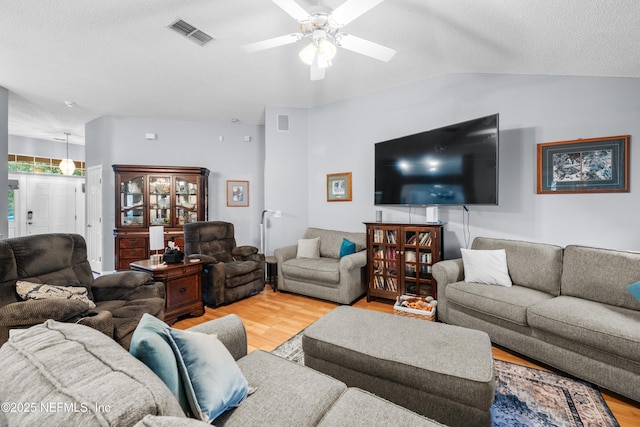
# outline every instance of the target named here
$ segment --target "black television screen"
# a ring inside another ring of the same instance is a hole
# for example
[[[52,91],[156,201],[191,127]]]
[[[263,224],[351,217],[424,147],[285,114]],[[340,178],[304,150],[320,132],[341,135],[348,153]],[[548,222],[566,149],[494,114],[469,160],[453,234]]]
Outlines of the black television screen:
[[[499,114],[489,116],[463,122],[375,144],[375,205],[437,205],[498,204],[498,176]]]

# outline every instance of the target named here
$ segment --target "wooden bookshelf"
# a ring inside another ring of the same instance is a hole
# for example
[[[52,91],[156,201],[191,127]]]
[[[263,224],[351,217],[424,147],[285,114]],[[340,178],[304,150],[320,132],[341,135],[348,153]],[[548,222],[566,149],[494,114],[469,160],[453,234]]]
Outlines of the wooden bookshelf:
[[[368,279],[367,302],[376,297],[394,300],[401,295],[431,296],[437,298],[437,288],[431,272],[432,265],[441,260],[443,251],[443,245],[442,232],[444,224],[415,224],[381,223],[365,223],[367,231],[367,265]]]

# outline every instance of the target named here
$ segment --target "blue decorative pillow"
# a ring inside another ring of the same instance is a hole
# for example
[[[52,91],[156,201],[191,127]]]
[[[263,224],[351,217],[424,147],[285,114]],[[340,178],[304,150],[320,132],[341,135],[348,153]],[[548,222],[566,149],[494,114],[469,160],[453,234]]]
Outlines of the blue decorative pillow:
[[[189,404],[181,378],[176,359],[170,342],[169,333],[169,327],[162,321],[151,315],[145,313],[141,319],[136,329],[133,334],[130,346],[130,353],[152,370],[167,386],[171,392],[175,395],[185,413],[189,413]]]
[[[169,328],[170,339],[184,383],[188,400],[194,417],[209,423],[225,411],[240,404],[248,394],[248,385],[246,380],[233,357],[215,335],[210,335],[189,331],[185,331]]]
[[[640,280],[636,282],[627,286],[627,290],[639,301],[640,301]]]
[[[344,256],[352,254],[356,252],[356,243],[352,242],[345,238],[343,238],[343,239],[340,250],[340,259]]]

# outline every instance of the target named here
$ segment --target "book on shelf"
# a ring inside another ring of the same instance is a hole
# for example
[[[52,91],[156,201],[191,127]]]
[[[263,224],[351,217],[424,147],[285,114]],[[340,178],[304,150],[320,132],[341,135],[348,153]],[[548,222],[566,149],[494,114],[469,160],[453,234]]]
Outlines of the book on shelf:
[[[374,278],[374,288],[376,289],[394,292],[397,292],[397,279],[395,278],[376,275]]]
[[[388,277],[386,283],[387,284],[386,289],[387,290],[394,292],[397,292],[397,280],[394,278]]]
[[[415,245],[417,240],[417,235],[416,233],[412,233],[410,237],[407,239],[406,243],[409,245]]]
[[[409,251],[409,250],[405,252],[405,261],[408,262],[415,262],[416,260],[416,252],[414,251]]]
[[[432,254],[429,252],[424,252],[420,254],[420,263],[424,263],[431,264],[432,262]]]
[[[387,230],[386,233],[386,242],[392,244],[396,244],[396,232],[392,230]]]
[[[419,245],[422,246],[430,246],[432,241],[431,234],[430,232],[425,232],[427,233],[422,233],[420,234],[420,238]]]

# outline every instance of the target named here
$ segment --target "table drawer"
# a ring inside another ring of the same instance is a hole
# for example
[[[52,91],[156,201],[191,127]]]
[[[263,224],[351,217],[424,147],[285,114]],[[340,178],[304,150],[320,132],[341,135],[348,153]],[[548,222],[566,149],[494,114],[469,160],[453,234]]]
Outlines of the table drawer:
[[[122,259],[133,260],[137,260],[144,259],[148,257],[147,255],[146,248],[142,247],[143,248],[137,248],[121,249],[119,252],[119,258]]]
[[[140,237],[138,238],[123,238],[119,239],[119,248],[123,249],[126,248],[141,248],[144,250],[146,247],[146,239],[144,238]]]
[[[171,269],[166,272],[166,278],[169,279],[176,277],[184,276],[189,275],[196,275],[200,271],[201,267],[200,265],[194,265],[184,264],[179,268]]]
[[[199,301],[200,299],[198,281],[198,274],[179,278],[172,280],[166,282],[167,307],[173,308]]]

